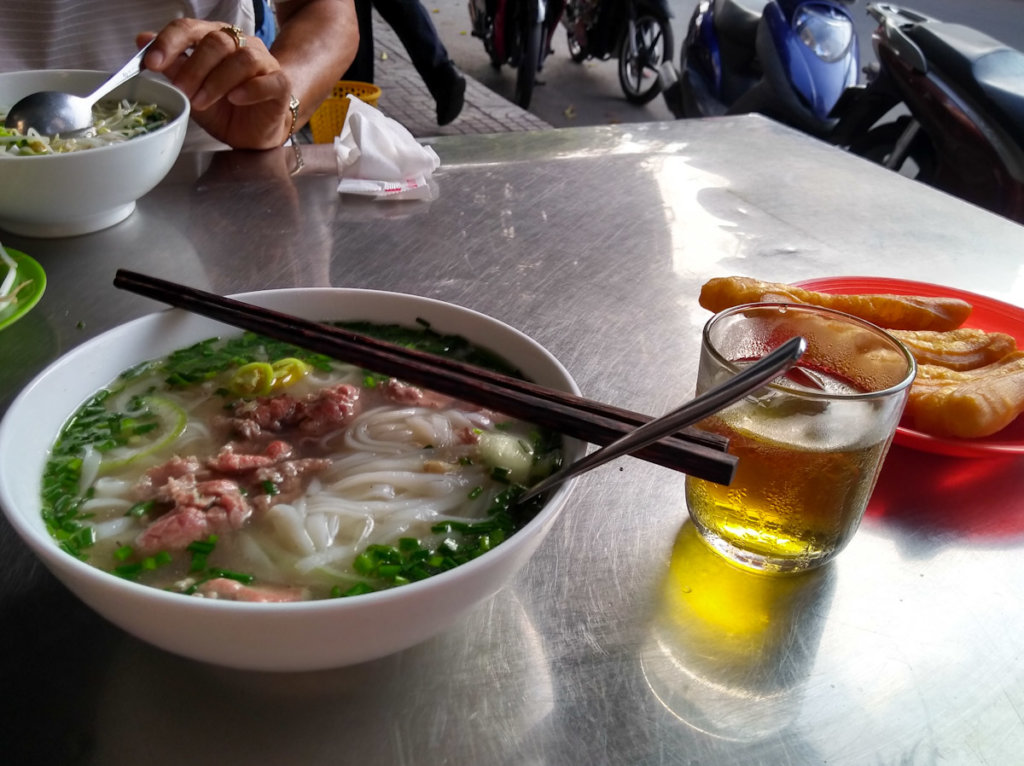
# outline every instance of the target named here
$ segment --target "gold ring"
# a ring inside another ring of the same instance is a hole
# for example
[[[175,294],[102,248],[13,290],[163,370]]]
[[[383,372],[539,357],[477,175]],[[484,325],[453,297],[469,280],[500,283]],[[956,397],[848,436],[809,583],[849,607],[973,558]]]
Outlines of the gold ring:
[[[232,25],[223,27],[219,30],[232,36],[238,49],[246,47],[246,36],[238,26]]]

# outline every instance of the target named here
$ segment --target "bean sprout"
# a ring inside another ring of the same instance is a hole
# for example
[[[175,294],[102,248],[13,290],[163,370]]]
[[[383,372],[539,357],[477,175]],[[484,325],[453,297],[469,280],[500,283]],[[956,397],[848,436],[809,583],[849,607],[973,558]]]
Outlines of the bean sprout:
[[[14,285],[17,274],[17,264],[6,251],[4,247],[0,243],[0,261],[6,266],[7,272],[2,282],[0,282],[0,310],[14,303],[18,292],[25,287],[30,284],[32,280],[26,280],[16,286]]]
[[[77,151],[126,141],[136,136],[150,132],[166,124],[169,120],[168,114],[154,104],[142,105],[124,100],[101,102],[93,107],[94,125],[83,134],[65,138],[58,135],[50,137],[42,135],[32,128],[26,133],[0,126],[0,156],[42,155]],[[6,112],[0,109],[0,122],[4,119]]]

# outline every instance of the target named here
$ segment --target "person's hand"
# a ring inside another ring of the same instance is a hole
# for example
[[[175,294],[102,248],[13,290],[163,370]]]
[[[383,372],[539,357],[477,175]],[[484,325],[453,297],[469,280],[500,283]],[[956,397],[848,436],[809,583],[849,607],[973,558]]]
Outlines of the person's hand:
[[[143,32],[136,40],[140,46],[156,37],[144,60],[145,69],[162,73],[190,99],[194,120],[215,138],[235,148],[266,149],[280,146],[287,140],[291,125],[290,84],[280,65],[259,38],[232,32],[232,28],[221,22],[177,18],[157,34]]]

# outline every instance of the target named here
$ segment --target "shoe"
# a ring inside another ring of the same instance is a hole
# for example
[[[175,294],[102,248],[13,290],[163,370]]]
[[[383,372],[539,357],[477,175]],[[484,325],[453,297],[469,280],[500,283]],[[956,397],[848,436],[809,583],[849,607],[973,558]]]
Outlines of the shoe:
[[[434,94],[436,105],[437,122],[439,126],[444,126],[455,120],[463,108],[466,85],[465,77],[452,65],[450,73],[450,77]]]

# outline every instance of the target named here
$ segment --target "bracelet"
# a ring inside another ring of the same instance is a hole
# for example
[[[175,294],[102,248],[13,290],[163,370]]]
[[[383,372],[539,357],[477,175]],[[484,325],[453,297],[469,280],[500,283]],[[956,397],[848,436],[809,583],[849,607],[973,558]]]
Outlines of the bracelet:
[[[304,162],[298,141],[295,137],[296,128],[298,123],[298,114],[300,103],[299,99],[293,94],[290,94],[289,107],[291,114],[291,122],[289,130],[289,142],[291,143],[295,156],[295,167],[291,172],[292,176],[297,173],[304,167]]]
[[[297,127],[300,101],[294,94],[290,95],[289,107],[291,114],[291,122],[289,130],[289,139],[293,139]]]

